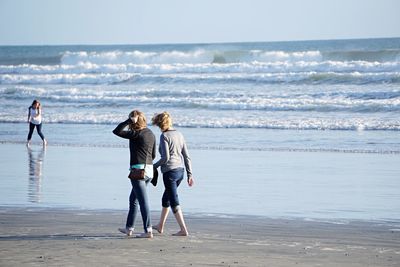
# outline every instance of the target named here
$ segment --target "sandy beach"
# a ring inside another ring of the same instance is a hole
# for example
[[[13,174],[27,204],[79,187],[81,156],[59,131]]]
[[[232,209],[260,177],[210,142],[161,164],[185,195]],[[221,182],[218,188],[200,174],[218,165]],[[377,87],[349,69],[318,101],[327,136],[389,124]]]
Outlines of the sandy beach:
[[[400,229],[393,229],[387,224],[356,222],[345,224],[337,224],[295,220],[271,219],[261,217],[241,216],[213,217],[193,214],[186,218],[191,233],[190,237],[172,237],[172,233],[177,230],[177,225],[169,218],[166,232],[161,235],[156,233],[153,239],[145,239],[127,238],[116,230],[124,220],[125,214],[121,211],[103,211],[9,208],[1,208],[0,247],[0,266],[7,266],[361,266],[400,266]],[[159,214],[153,213],[153,219],[157,218]]]
[[[164,235],[157,234],[150,240],[128,238],[117,231],[125,222],[127,199],[130,189],[126,174],[127,148],[56,146],[51,145],[44,150],[36,144],[30,149],[20,144],[1,144],[3,152],[0,158],[0,167],[2,174],[0,185],[0,266],[361,266],[400,266],[400,232],[397,214],[398,155],[375,154],[272,151],[242,151],[192,150],[196,171],[197,184],[192,189],[183,184],[179,191],[190,233],[189,237],[172,237],[179,227],[170,215]],[[162,185],[149,188],[153,225],[158,221]],[[142,231],[140,215],[136,222],[136,233]]]

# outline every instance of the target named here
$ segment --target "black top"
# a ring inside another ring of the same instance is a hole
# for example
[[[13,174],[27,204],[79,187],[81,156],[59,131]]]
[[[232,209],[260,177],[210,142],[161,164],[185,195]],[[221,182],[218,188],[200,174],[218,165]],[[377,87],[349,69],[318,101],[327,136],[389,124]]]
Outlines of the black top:
[[[114,134],[122,138],[129,139],[130,157],[130,165],[141,164],[153,164],[153,161],[156,156],[156,141],[155,137],[153,133],[150,129],[146,128],[137,131],[129,130],[127,131],[123,129],[127,126],[132,122],[131,119],[127,119],[127,120],[119,124],[113,131]]]

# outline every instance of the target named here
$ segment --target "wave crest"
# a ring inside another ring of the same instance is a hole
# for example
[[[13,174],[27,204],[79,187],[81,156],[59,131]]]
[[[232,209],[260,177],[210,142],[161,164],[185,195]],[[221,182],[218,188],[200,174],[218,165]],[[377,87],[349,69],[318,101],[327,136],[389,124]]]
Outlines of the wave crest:
[[[216,63],[220,64],[233,63],[244,63],[259,62],[263,63],[286,62],[320,62],[325,61],[348,62],[360,61],[367,62],[377,62],[381,63],[388,62],[396,62],[400,61],[400,49],[394,49],[374,51],[321,51],[317,50],[301,51],[285,51],[277,50],[273,51],[263,50],[227,50],[195,49],[197,50],[183,51],[176,50],[164,51],[123,51],[89,52],[84,51],[74,52],[66,52],[61,56],[61,65],[76,65],[85,62],[89,62],[93,64],[197,64]]]

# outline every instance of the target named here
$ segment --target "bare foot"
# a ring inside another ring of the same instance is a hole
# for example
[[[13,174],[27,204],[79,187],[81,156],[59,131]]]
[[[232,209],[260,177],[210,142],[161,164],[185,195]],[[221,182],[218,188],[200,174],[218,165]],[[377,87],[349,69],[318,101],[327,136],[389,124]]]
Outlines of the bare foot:
[[[158,233],[162,234],[163,233],[163,229],[161,227],[160,229],[158,225],[154,226],[152,226],[152,229],[157,230]]]
[[[178,232],[174,234],[171,235],[173,236],[187,236],[190,234],[186,231],[181,230],[181,231]]]

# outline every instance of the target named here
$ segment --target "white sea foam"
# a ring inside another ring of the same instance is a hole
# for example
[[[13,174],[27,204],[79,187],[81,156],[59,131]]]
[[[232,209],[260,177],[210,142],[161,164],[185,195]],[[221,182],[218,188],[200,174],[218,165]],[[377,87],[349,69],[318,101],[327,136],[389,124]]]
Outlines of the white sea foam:
[[[29,75],[14,75],[6,74],[0,76],[0,84],[109,84],[126,82],[135,77],[140,76],[140,75],[132,73],[124,73],[112,74],[108,73],[90,74],[81,74],[76,73],[72,74],[51,74]]]
[[[0,65],[0,84],[103,84],[128,82],[133,83],[141,82],[154,83],[177,82],[189,83],[208,82],[219,82],[230,83],[234,82],[267,83],[379,83],[400,83],[400,62],[334,61],[305,61],[305,55],[312,54],[308,57],[313,58],[314,53],[308,52],[299,56],[295,53],[279,55],[274,54],[278,61],[262,62],[257,61],[220,64],[208,63],[187,63],[181,59],[188,55],[182,52],[170,52],[163,56],[180,58],[180,63],[164,63],[168,60],[162,60],[163,63],[133,63],[129,60],[119,60],[120,52],[96,53],[92,56],[86,52],[72,53],[74,59],[69,64],[55,65]],[[303,60],[285,60],[285,56],[290,59],[299,57]],[[148,53],[137,57],[151,57],[151,53]],[[179,57],[175,53],[184,55]],[[92,59],[85,62],[85,58]]]
[[[101,64],[90,62],[82,62],[72,65],[62,64],[64,65],[50,65],[46,66],[40,65],[27,65],[29,64],[10,66],[0,65],[0,74],[66,74],[89,73],[119,73],[126,72],[130,73],[159,74],[182,73],[241,73],[245,74],[258,73],[278,73],[317,72],[327,72],[346,73],[350,72],[371,73],[391,73],[398,74],[400,71],[400,62],[384,62],[386,63],[360,61],[354,62],[345,62],[331,61],[313,62],[299,61],[295,62],[278,61],[269,63],[261,62],[251,62],[223,64],[201,63],[196,64],[188,63],[156,64],[137,64],[131,63],[121,64]]]
[[[318,51],[307,51],[295,52],[273,51],[270,51],[266,52],[261,52],[255,60],[262,62],[314,62],[318,62],[322,60],[322,56],[320,52]]]
[[[269,93],[255,93],[242,90],[234,92],[187,90],[177,90],[133,89],[117,90],[113,88],[108,89],[71,87],[67,88],[55,88],[20,86],[15,88],[0,88],[0,94],[6,95],[9,100],[29,99],[35,96],[40,98],[44,101],[54,101],[70,103],[92,103],[100,106],[109,103],[117,103],[121,106],[128,105],[133,101],[140,105],[169,106],[175,108],[186,108],[210,110],[226,110],[239,111],[243,110],[268,111],[285,111],[306,112],[310,111],[325,112],[347,112],[364,113],[387,112],[400,112],[400,90],[377,92],[366,92],[340,91],[321,93],[289,93],[285,95]]]
[[[38,74],[34,75],[30,74],[6,74],[0,75],[0,84],[38,84],[105,84],[128,83],[156,83],[175,82],[192,84],[197,83],[258,83],[262,84],[275,83],[324,83],[333,84],[348,83],[352,84],[377,83],[389,82],[394,83],[400,83],[400,72],[392,73],[383,72],[377,73],[366,73],[354,72],[346,73],[324,72],[293,72],[271,73],[222,73],[218,72],[214,73],[190,73],[152,74],[129,73],[125,72],[117,73],[92,73],[50,74]]]
[[[243,128],[266,129],[305,130],[347,130],[356,131],[361,128],[365,131],[369,130],[396,131],[400,131],[400,120],[397,118],[382,120],[378,118],[370,118],[367,116],[360,116],[357,118],[337,118],[333,115],[329,116],[309,118],[299,117],[289,117],[283,120],[277,116],[263,117],[253,116],[249,118],[244,118],[239,114],[230,117],[226,114],[222,114],[218,117],[205,117],[200,115],[190,116],[179,115],[175,117],[174,124],[179,127],[204,128]],[[72,106],[70,105],[71,110],[66,111],[66,108],[54,109],[54,111],[46,111],[44,123],[82,124],[114,124],[119,122],[124,115],[125,109],[119,110],[113,105],[107,105],[111,108],[104,110],[100,109],[100,105],[95,104],[96,109],[90,110],[88,104],[83,103],[80,105],[76,103]],[[26,122],[23,116],[4,112],[0,112],[0,122]],[[87,110],[74,111],[82,106]],[[137,99],[128,101],[129,103],[138,103]]]
[[[216,63],[263,62],[269,63],[274,62],[315,62],[330,61],[351,62],[355,61],[378,62],[394,62],[399,61],[400,51],[387,50],[379,51],[361,51],[323,52],[316,50],[301,51],[261,50],[255,49],[251,50],[201,49],[197,49],[186,51],[172,49],[167,51],[139,51],[141,50],[127,51],[87,52],[86,51],[74,52],[65,52],[61,59],[61,64],[74,65],[84,62],[89,62],[97,64],[163,64],[186,63],[198,64],[201,63]]]
[[[88,62],[96,64],[131,64],[129,63],[138,64],[158,64],[165,63],[163,64],[184,63],[211,63],[213,58],[212,53],[202,50],[198,50],[187,52],[172,50],[173,51],[159,52],[147,52],[141,51],[123,52],[119,51],[99,52],[67,52],[63,55],[61,60],[62,64],[71,65],[75,65],[84,62]]]

